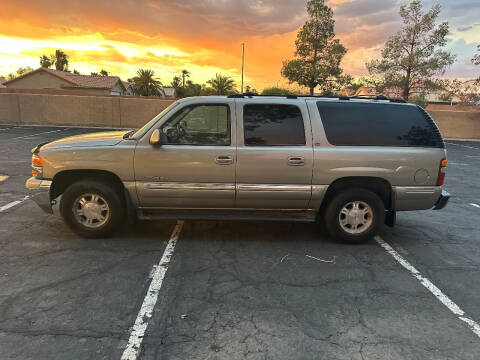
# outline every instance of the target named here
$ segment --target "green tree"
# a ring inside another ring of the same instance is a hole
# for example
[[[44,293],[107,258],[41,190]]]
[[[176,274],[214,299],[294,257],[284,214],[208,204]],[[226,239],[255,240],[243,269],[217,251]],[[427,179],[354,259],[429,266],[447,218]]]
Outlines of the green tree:
[[[13,79],[22,75],[30,72],[34,69],[28,66],[26,67],[20,67],[14,72],[16,73],[11,73],[6,76],[6,80],[8,81],[13,80]]]
[[[161,82],[155,77],[155,71],[148,69],[138,69],[135,77],[132,78],[133,82],[133,90],[136,95],[145,96],[165,96],[164,92],[162,88],[163,86]]]
[[[41,67],[45,68],[49,68],[53,65],[52,58],[51,56],[42,55],[41,57],[40,55],[40,63]]]
[[[477,51],[478,53],[474,55],[474,56],[471,60],[473,64],[478,65],[480,65],[480,45],[477,45]],[[479,76],[476,81],[477,85],[480,85],[480,76]]]
[[[73,74],[81,75],[80,74],[80,72],[75,69],[73,70]]]
[[[329,7],[325,5],[325,0],[309,0],[307,4],[308,19],[298,33],[297,32],[295,59],[283,62],[281,73],[291,83],[295,82],[302,86],[308,87],[311,95],[314,93],[314,89],[318,86],[323,86],[328,79],[337,78],[342,74],[342,70],[340,66],[341,61],[347,50],[335,37],[334,28],[333,11]]]
[[[99,76],[101,75],[97,72],[91,72],[90,75],[95,76]]]
[[[108,71],[107,71],[103,69],[101,69],[99,73],[101,76],[109,76],[109,75]]]
[[[235,82],[230,76],[217,73],[215,77],[207,81],[207,84],[210,85],[211,89],[212,89],[214,94],[219,95],[225,95],[230,94],[234,92]]]
[[[402,90],[404,99],[408,100],[413,90],[424,88],[435,76],[444,74],[447,67],[455,62],[455,56],[449,52],[441,49],[446,45],[449,28],[447,21],[437,25],[436,21],[441,10],[440,4],[435,5],[428,11],[424,12],[421,0],[414,0],[407,4],[403,4],[400,8],[400,15],[404,24],[403,28],[386,42],[382,51],[380,60],[374,60],[366,64],[370,74],[384,75],[387,86],[399,86]]]
[[[191,73],[188,70],[184,69],[183,69],[181,73],[182,79],[182,83],[184,88],[185,88],[186,80],[186,78],[189,78]]]
[[[171,87],[172,87],[176,89],[181,87],[182,85],[182,79],[178,76],[174,76],[171,82]]]
[[[289,90],[285,88],[283,88],[272,86],[273,87],[264,88],[261,94],[264,95],[289,95],[293,93]]]
[[[67,54],[61,50],[57,49],[54,54],[53,57],[53,63],[55,66],[56,70],[65,71],[69,70],[68,69],[68,63],[69,63]]]

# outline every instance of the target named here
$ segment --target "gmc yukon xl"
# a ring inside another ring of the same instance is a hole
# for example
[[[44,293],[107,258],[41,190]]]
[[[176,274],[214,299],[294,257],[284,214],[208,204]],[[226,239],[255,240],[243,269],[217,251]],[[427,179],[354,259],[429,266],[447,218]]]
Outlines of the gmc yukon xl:
[[[384,223],[393,227],[396,211],[440,209],[446,205],[450,195],[442,189],[447,161],[444,143],[438,128],[425,110],[418,106],[380,97],[373,99],[284,96],[255,96],[250,93],[230,96],[201,97],[180,99],[138,130],[97,133],[66,138],[36,146],[32,151],[32,176],[25,186],[37,195],[33,199],[46,211],[52,214],[52,205],[59,201],[61,215],[72,230],[83,237],[107,237],[122,225],[126,217],[145,219],[216,219],[310,221],[323,220],[330,235],[345,242],[358,243],[373,237]]]

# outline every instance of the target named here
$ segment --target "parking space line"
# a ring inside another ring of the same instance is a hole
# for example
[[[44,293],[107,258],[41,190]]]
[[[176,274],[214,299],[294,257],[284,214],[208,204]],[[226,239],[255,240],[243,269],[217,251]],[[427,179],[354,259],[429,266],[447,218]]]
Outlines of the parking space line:
[[[171,259],[173,255],[178,238],[184,223],[183,221],[177,221],[176,225],[172,233],[169,241],[165,249],[162,257],[160,261],[157,265],[154,265],[153,276],[149,287],[137,316],[136,320],[132,328],[127,346],[122,355],[121,360],[135,360],[138,356],[144,336],[155,307],[161,287]]]
[[[480,208],[480,205],[474,203],[470,203],[469,205],[479,208]]]
[[[34,134],[18,137],[16,137],[9,140],[23,139],[33,137],[40,135],[51,133],[59,132],[70,129],[68,128],[66,129],[54,130],[52,131],[42,132]]]
[[[395,260],[407,270],[426,288],[459,319],[467,324],[471,331],[480,338],[480,325],[469,317],[465,315],[465,312],[436,286],[427,278],[422,275],[418,270],[405,259],[378,235],[374,237],[374,238],[378,244],[384,248]]]
[[[5,205],[0,207],[0,213],[5,211],[19,204],[24,202],[25,200],[29,199],[29,196],[25,196],[23,199],[14,201]]]
[[[445,142],[445,143],[450,145],[454,145],[467,148],[472,149],[480,150],[480,148],[470,146],[461,144],[453,143],[449,142]]]

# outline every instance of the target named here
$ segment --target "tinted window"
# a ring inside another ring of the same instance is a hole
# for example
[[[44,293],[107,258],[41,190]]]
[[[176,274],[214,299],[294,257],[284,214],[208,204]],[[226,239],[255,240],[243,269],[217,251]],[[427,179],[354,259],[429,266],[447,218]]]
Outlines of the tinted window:
[[[418,107],[391,104],[341,103],[333,103],[317,102],[328,141],[334,145],[379,146],[409,146],[442,147],[443,142],[436,126],[426,112],[422,113]]]
[[[254,146],[272,146],[305,145],[305,134],[303,120],[300,109],[296,106],[292,105],[272,105],[245,105],[243,110],[244,130],[244,141],[245,145]]]
[[[226,146],[230,145],[230,126],[229,109],[228,105],[218,104],[204,104],[184,107],[172,116],[161,128],[162,144],[189,145],[203,145]]]

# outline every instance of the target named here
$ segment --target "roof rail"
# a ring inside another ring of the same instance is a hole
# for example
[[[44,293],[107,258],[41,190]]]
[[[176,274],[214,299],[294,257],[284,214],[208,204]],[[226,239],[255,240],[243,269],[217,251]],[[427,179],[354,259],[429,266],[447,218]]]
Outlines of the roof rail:
[[[233,94],[226,96],[229,98],[243,98],[248,97],[246,98],[261,97],[284,97],[288,99],[307,98],[326,98],[342,100],[360,99],[369,100],[380,100],[389,101],[393,103],[406,103],[406,101],[402,99],[394,98],[389,98],[383,95],[369,96],[340,96],[342,95],[334,96],[310,95],[287,94],[281,95],[283,94],[273,95],[266,95],[250,92],[245,93]]]

